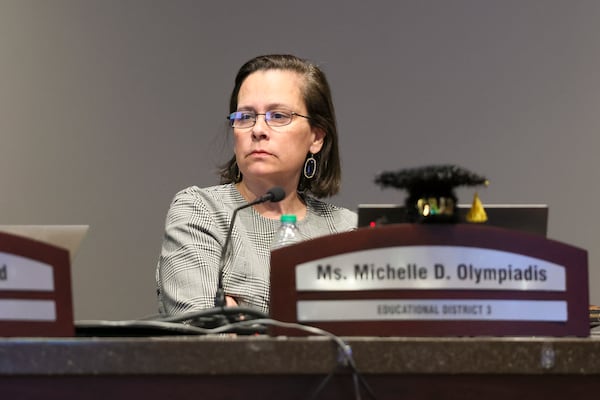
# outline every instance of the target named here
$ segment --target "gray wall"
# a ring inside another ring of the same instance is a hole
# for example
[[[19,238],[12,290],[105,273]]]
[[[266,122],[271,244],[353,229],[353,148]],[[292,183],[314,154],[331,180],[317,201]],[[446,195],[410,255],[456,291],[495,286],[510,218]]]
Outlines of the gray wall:
[[[330,77],[337,106],[344,170],[343,191],[332,201],[354,209],[360,203],[401,203],[405,193],[380,189],[372,183],[376,172],[435,163],[455,163],[487,176],[492,185],[478,192],[485,203],[547,203],[550,207],[549,237],[589,250],[591,301],[600,304],[599,238],[600,213],[595,208],[598,197],[600,104],[600,2],[592,0],[501,0],[355,1],[265,1],[243,2],[168,1],[0,0],[0,224],[88,224],[92,227],[72,267],[76,319],[123,319],[155,314],[154,272],[167,208],[175,191],[190,185],[206,186],[216,183],[215,166],[229,158],[231,143],[225,139],[224,118],[235,71],[246,60],[261,53],[290,52],[319,62]],[[461,189],[461,200],[469,203],[473,190]]]

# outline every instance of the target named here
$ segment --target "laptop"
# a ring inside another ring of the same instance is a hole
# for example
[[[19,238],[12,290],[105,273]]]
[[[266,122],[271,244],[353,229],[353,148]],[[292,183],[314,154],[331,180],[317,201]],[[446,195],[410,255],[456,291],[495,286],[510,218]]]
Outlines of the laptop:
[[[488,204],[483,206],[488,217],[488,221],[482,224],[509,229],[513,229],[545,236],[547,235],[548,219],[548,206],[544,204]],[[406,217],[405,206],[394,204],[360,204],[358,207],[358,227],[364,227],[408,222]],[[471,204],[458,204],[459,222],[466,222],[466,216],[471,207]]]
[[[25,237],[66,249],[69,251],[71,263],[72,262],[79,248],[82,241],[86,235],[89,229],[89,225],[0,225],[0,232],[2,232]]]

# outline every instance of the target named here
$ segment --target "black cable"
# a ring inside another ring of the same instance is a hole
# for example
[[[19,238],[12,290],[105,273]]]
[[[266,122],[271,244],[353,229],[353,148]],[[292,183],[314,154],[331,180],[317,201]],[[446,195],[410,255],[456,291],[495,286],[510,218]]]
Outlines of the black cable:
[[[329,337],[336,345],[339,353],[338,364],[321,382],[309,398],[314,400],[331,379],[339,367],[348,367],[352,373],[353,385],[356,400],[361,400],[360,392],[361,386],[365,389],[372,399],[376,400],[374,393],[358,370],[354,361],[351,347],[339,337],[332,333],[319,328],[307,325],[279,321],[268,318],[259,318],[265,314],[255,310],[238,307],[219,307],[213,309],[197,311],[170,317],[165,317],[160,320],[123,320],[119,321],[87,320],[76,321],[76,327],[86,329],[103,328],[107,329],[122,328],[151,329],[160,329],[172,333],[206,335],[213,334],[235,333],[241,328],[249,328],[256,330],[265,325],[270,325],[290,329],[296,329],[316,335]],[[228,317],[233,316],[248,316],[248,319],[227,323],[220,326],[209,328],[182,323],[179,321],[196,321],[202,317],[214,317],[217,311],[222,313]]]
[[[337,367],[336,367],[322,380],[312,393],[308,399],[309,400],[313,400],[317,399],[317,397],[322,391],[325,387],[329,381],[334,375],[336,371]]]
[[[360,399],[360,386],[362,385],[372,399],[376,400],[376,397],[372,390],[358,370],[354,361],[351,347],[339,337],[332,333],[316,327],[295,323],[283,322],[267,318],[265,319],[259,319],[248,321],[242,321],[222,326],[211,330],[215,333],[226,333],[231,327],[254,323],[254,324],[271,325],[289,329],[296,329],[332,339],[337,346],[341,357],[338,361],[338,364],[330,374],[332,377],[336,370],[340,366],[349,366],[355,382],[354,387],[356,399]],[[322,390],[323,382],[327,383],[331,379],[326,377],[318,387],[318,391],[313,392],[313,397]]]
[[[163,321],[139,320],[125,320],[117,321],[95,320],[78,320],[75,324],[77,329],[88,329],[117,328],[158,329],[170,332],[201,335],[210,334],[212,330],[179,323]]]
[[[179,322],[188,325],[209,329],[216,328],[222,326],[228,325],[235,322],[253,320],[259,318],[268,318],[267,315],[253,308],[234,306],[236,307],[215,307],[207,309],[189,312],[172,316],[159,316],[157,320],[168,322]],[[241,335],[254,334],[266,334],[266,328],[257,326],[251,327],[244,327],[236,327],[231,333],[236,333]]]
[[[235,306],[236,307],[217,307],[196,311],[189,312],[172,316],[162,316],[157,320],[168,322],[179,322],[188,321],[203,317],[210,317],[220,315],[245,315],[246,317],[263,318],[269,318],[266,314],[252,308]]]
[[[352,378],[355,396],[356,400],[361,400],[360,389],[359,381],[358,380],[357,373],[353,372],[352,374]]]

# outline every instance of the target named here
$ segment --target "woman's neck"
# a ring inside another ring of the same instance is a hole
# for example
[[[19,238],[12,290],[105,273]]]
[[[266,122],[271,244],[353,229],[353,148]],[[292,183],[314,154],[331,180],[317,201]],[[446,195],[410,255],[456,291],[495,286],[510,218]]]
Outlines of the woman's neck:
[[[306,205],[301,197],[295,189],[283,188],[286,193],[285,197],[279,202],[267,202],[255,205],[254,209],[264,217],[272,219],[279,219],[282,214],[295,214],[299,220],[303,219],[306,215]],[[243,181],[236,184],[237,189],[245,200],[250,202],[263,195],[274,186],[265,188],[262,186],[258,186],[251,187]]]

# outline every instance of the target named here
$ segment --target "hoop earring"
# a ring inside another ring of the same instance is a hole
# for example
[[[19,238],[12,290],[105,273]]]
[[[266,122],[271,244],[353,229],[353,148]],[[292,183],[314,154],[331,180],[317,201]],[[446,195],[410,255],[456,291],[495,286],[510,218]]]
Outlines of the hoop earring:
[[[308,179],[312,179],[315,176],[317,168],[317,163],[314,157],[314,154],[311,153],[309,158],[307,158],[305,162],[303,171],[304,177]]]
[[[235,179],[235,183],[240,182],[241,180],[241,172],[238,165],[237,166],[237,162],[235,162],[235,168],[237,171]]]

